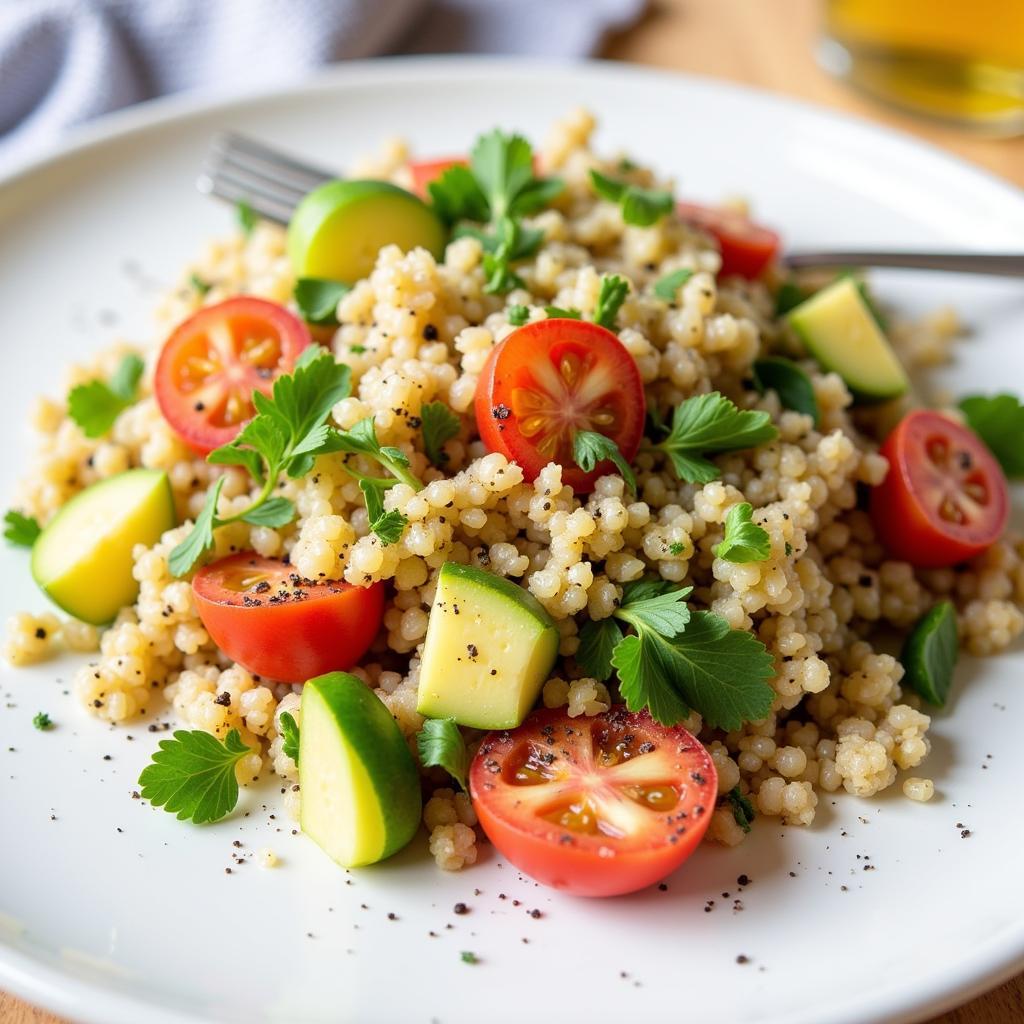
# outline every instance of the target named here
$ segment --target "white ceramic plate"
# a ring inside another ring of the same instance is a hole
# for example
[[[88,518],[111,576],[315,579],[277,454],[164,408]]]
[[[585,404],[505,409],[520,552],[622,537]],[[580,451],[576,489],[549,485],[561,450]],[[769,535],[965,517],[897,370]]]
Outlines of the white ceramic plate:
[[[606,902],[565,898],[523,879],[493,854],[475,869],[451,876],[435,870],[422,838],[388,864],[346,875],[281,819],[274,783],[247,794],[231,819],[200,830],[129,798],[134,781],[158,739],[143,728],[111,729],[84,714],[66,693],[72,660],[0,674],[0,985],[64,1015],[105,1024],[199,1021],[280,1022],[525,1020],[713,1020],[789,1024],[857,1024],[919,1020],[1006,978],[1024,966],[1024,888],[1019,886],[1022,656],[963,665],[953,712],[939,716],[925,772],[937,779],[932,804],[915,805],[893,792],[878,799],[823,798],[813,829],[783,829],[764,820],[736,851],[704,846],[664,890]],[[428,60],[349,65],[303,88],[219,104],[160,103],[111,119],[58,159],[37,166],[0,188],[0,416],[5,436],[0,495],[28,468],[29,434],[23,424],[32,394],[57,391],[60,365],[122,334],[147,339],[151,301],[207,237],[227,229],[230,212],[196,194],[191,183],[211,133],[231,127],[338,166],[394,134],[407,135],[422,154],[458,152],[480,131],[501,123],[540,136],[552,118],[583,102],[601,115],[600,146],[628,149],[678,178],[686,195],[710,198],[742,192],[796,244],[1010,249],[1024,239],[1024,199],[1009,187],[905,138],[788,101],[716,83],[609,65],[572,67],[474,60]],[[912,310],[954,301],[976,332],[944,377],[956,390],[1024,385],[1024,293],[1018,283],[908,274],[878,278],[882,294]],[[23,552],[0,550],[0,613],[45,605],[30,583]],[[236,838],[246,854],[269,844],[283,859],[277,870],[233,866]],[[43,708],[59,725],[50,733],[35,732],[30,719]],[[470,914],[453,916],[454,902],[467,902]],[[476,966],[460,961],[464,949],[480,957]]]

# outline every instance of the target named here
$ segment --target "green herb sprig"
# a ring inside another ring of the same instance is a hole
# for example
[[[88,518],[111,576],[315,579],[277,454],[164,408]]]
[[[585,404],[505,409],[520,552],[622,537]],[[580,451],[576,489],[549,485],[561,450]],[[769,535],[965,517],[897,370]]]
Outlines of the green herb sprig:
[[[655,296],[669,303],[676,301],[679,290],[693,275],[694,271],[690,269],[682,268],[667,274],[657,280],[653,286],[653,292]]]
[[[820,412],[811,379],[805,371],[793,361],[783,357],[767,357],[754,362],[752,369],[755,386],[761,394],[768,390],[775,390],[783,407],[810,416],[816,428],[820,421]]]
[[[1016,396],[1004,393],[989,397],[978,395],[966,397],[958,404],[970,427],[985,443],[999,462],[1007,476],[1011,478],[1024,478],[1024,406]]]
[[[37,730],[46,731],[52,729],[54,724],[47,712],[37,712],[33,718],[32,723]]]
[[[765,411],[740,410],[733,402],[717,391],[685,399],[675,410],[669,435],[652,448],[667,455],[678,477],[685,482],[705,484],[721,476],[718,466],[706,459],[707,455],[751,448],[775,439],[779,434]]]
[[[292,374],[279,377],[274,384],[272,398],[254,391],[253,399],[257,414],[230,443],[212,451],[206,461],[220,465],[243,466],[261,488],[255,499],[242,511],[222,518],[216,508],[225,479],[221,476],[208,491],[206,501],[189,534],[170,552],[169,571],[176,577],[186,575],[213,546],[215,529],[239,521],[276,528],[291,522],[296,512],[291,500],[274,494],[283,475],[297,479],[309,473],[316,455],[338,450],[337,433],[325,423],[334,405],[350,393],[350,372],[347,366],[337,363],[329,351],[313,344],[302,353]]]
[[[416,737],[418,751],[421,763],[426,767],[439,766],[445,769],[464,791],[468,792],[468,754],[463,736],[453,719],[427,719]]]
[[[34,517],[25,515],[15,510],[10,510],[4,516],[4,537],[11,545],[31,548],[42,531],[40,524]]]
[[[591,182],[595,192],[603,198],[619,205],[624,224],[646,227],[655,224],[674,210],[674,199],[671,192],[646,188],[609,177],[592,168],[590,172]]]
[[[421,428],[425,453],[432,464],[439,467],[449,460],[443,449],[443,445],[458,435],[461,428],[461,420],[444,402],[431,402],[423,405],[420,412]]]
[[[770,537],[764,529],[752,522],[752,506],[745,502],[733,506],[726,515],[724,539],[712,549],[715,556],[735,563],[744,563],[768,560],[771,553]]]
[[[144,362],[137,354],[129,354],[123,358],[109,381],[95,379],[76,386],[69,393],[67,406],[69,415],[89,438],[98,438],[107,433],[120,413],[133,404],[137,397],[139,384],[144,368]]]
[[[223,742],[202,730],[176,731],[171,739],[162,740],[157,751],[139,776],[140,795],[153,805],[175,814],[179,820],[190,820],[197,824],[218,821],[235,808],[240,793],[234,766],[251,750],[241,740],[238,729],[231,729]]]
[[[317,326],[338,326],[336,314],[337,306],[342,297],[351,290],[350,286],[341,282],[319,278],[306,277],[297,279],[293,291],[293,295],[300,314],[307,323]]]
[[[357,422],[349,431],[334,432],[329,450],[345,452],[350,455],[362,455],[376,462],[391,475],[384,478],[366,475],[354,469],[350,462],[345,463],[347,472],[357,480],[364,497],[372,531],[386,545],[397,542],[408,520],[399,510],[385,511],[383,505],[384,493],[399,482],[404,483],[418,491],[424,486],[409,470],[410,460],[401,449],[391,446],[382,446],[377,438],[373,417],[369,416]]]
[[[630,490],[635,493],[637,487],[635,474],[614,440],[598,432],[577,429],[573,437],[573,460],[585,472],[590,473],[599,462],[607,460],[612,462],[619,471]]]
[[[741,793],[738,785],[726,793],[724,800],[730,805],[736,823],[744,833],[749,833],[756,815],[753,805],[749,799]]]
[[[291,758],[295,765],[299,765],[300,730],[291,712],[283,712],[280,716],[281,735],[283,739],[282,750],[287,757]]]
[[[626,585],[621,603],[609,618],[587,622],[580,631],[580,646],[575,658],[587,674],[599,679],[608,679],[614,671],[618,674],[620,693],[631,712],[647,708],[654,720],[669,726],[685,720],[693,708],[710,725],[732,731],[746,721],[762,720],[770,710],[775,694],[767,682],[774,674],[774,659],[749,631],[731,629],[725,619],[711,612],[692,612],[684,602],[692,588],[677,588],[663,581],[642,581]],[[633,630],[628,636],[620,623]]]
[[[471,151],[469,166],[454,165],[428,186],[434,209],[445,222],[454,226],[454,236],[471,235],[479,239],[484,247],[483,268],[486,279],[485,290],[495,294],[504,294],[523,283],[513,269],[514,263],[535,253],[543,240],[543,230],[526,228],[521,217],[537,212],[552,201],[564,189],[564,183],[558,178],[537,178],[534,173],[531,147],[525,138],[495,130],[478,138]]]

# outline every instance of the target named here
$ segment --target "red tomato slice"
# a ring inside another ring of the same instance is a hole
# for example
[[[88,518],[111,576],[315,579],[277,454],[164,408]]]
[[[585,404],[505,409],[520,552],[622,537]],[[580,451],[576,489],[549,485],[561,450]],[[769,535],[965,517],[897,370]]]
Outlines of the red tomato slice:
[[[534,480],[544,466],[553,460],[563,466],[562,480],[580,494],[591,490],[598,476],[616,471],[611,462],[603,461],[587,474],[573,460],[573,440],[576,430],[593,430],[614,439],[626,461],[633,461],[642,439],[645,413],[645,395],[636,362],[613,333],[595,324],[572,319],[553,318],[519,327],[493,349],[480,377],[475,394],[475,412],[479,434],[489,450],[501,452],[522,467],[526,480]]]
[[[681,201],[677,206],[677,211],[682,219],[711,235],[717,242],[721,253],[722,261],[719,277],[737,275],[751,280],[758,277],[776,256],[780,247],[780,235],[768,228],[754,223],[741,214],[721,209],[715,209]]]
[[[879,451],[889,462],[889,471],[883,483],[872,490],[870,508],[876,531],[891,555],[921,568],[950,566],[978,554],[997,540],[1004,530],[1009,512],[1009,493],[1004,473],[986,446],[972,431],[947,417],[928,410],[917,410],[906,415],[889,435]]]
[[[449,157],[425,161],[410,162],[409,169],[412,180],[412,191],[425,200],[429,201],[428,185],[439,178],[448,168],[458,165],[466,166],[468,162],[466,157]]]
[[[300,683],[327,672],[352,668],[366,651],[379,631],[383,613],[384,587],[381,582],[364,589],[338,581],[315,582],[303,579],[281,560],[264,558],[253,552],[243,552],[220,560],[200,569],[193,581],[193,592],[200,619],[213,640],[229,656],[255,674],[281,682]]]
[[[658,726],[647,713],[629,713],[622,705],[594,718],[569,718],[563,710],[536,710],[517,730],[487,734],[470,768],[470,789],[475,811],[488,838],[511,863],[538,881],[580,896],[609,896],[632,892],[659,881],[680,866],[700,842],[709,824],[717,795],[717,773],[707,750],[684,728]]]
[[[178,326],[165,343],[156,366],[155,393],[161,412],[176,434],[203,455],[232,440],[254,412],[252,396],[255,389],[269,395],[276,377],[291,372],[300,353],[312,342],[307,326],[279,304],[257,298],[237,297],[203,308]]]

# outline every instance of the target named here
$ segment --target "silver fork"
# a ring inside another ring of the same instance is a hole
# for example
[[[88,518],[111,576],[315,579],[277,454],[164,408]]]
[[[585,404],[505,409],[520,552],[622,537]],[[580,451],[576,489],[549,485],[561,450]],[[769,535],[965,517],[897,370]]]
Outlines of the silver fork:
[[[214,137],[196,184],[201,191],[233,203],[245,202],[261,217],[280,224],[287,224],[297,204],[308,192],[327,181],[336,179],[338,174],[303,163],[262,143],[234,133],[222,133]],[[937,270],[1024,278],[1024,254],[822,250],[785,253],[781,261],[792,269],[820,267],[868,267]]]

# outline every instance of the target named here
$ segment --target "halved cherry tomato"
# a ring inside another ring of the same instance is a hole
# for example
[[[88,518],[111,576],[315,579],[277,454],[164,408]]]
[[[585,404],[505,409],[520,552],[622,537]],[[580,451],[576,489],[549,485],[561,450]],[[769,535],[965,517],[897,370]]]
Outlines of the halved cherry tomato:
[[[775,257],[780,247],[780,238],[777,233],[766,227],[756,224],[741,214],[727,210],[710,208],[687,202],[679,202],[676,209],[682,219],[705,231],[717,241],[723,261],[718,276],[736,275],[749,279],[756,279]]]
[[[886,439],[879,452],[889,460],[889,470],[883,483],[872,489],[870,505],[872,519],[880,539],[893,556],[923,568],[951,566],[979,553],[996,541],[1005,528],[1009,512],[1008,486],[1001,468],[986,446],[972,431],[947,417],[928,410],[915,410],[904,417]]]
[[[532,713],[517,730],[487,734],[470,768],[470,789],[474,808],[488,838],[511,863],[541,883],[578,895],[609,896],[636,891],[662,879],[681,865],[699,843],[710,821],[717,794],[717,775],[712,759],[703,746],[684,728],[657,725],[646,712],[630,713],[620,706],[593,718],[570,718],[563,710],[545,709]]]
[[[383,614],[384,586],[378,582],[365,589],[339,581],[314,582],[301,577],[286,563],[247,551],[217,561],[199,570],[192,583],[197,610],[209,635],[226,654],[253,673],[281,682],[300,683],[329,671],[350,669],[366,652],[379,630]]]
[[[598,477],[616,470],[610,461],[602,461],[589,474],[578,467],[573,459],[573,439],[577,430],[595,431],[614,439],[626,461],[634,459],[642,437],[645,413],[645,395],[636,362],[613,333],[596,324],[573,319],[553,318],[519,327],[492,350],[478,381],[475,397],[475,412],[479,434],[489,450],[501,452],[522,467],[526,480],[534,480],[544,466],[553,460],[563,467],[562,480],[580,494],[589,491]]]
[[[252,297],[237,297],[203,308],[179,325],[164,344],[155,371],[155,394],[161,412],[174,431],[195,450],[203,454],[231,441],[254,412],[252,396],[255,389],[269,395],[276,376],[291,372],[300,353],[312,342],[309,330],[298,318],[276,303]]]
[[[412,180],[412,191],[425,200],[429,200],[428,185],[439,178],[450,167],[458,165],[467,166],[468,160],[464,157],[450,157],[424,161],[409,162],[409,169]]]

